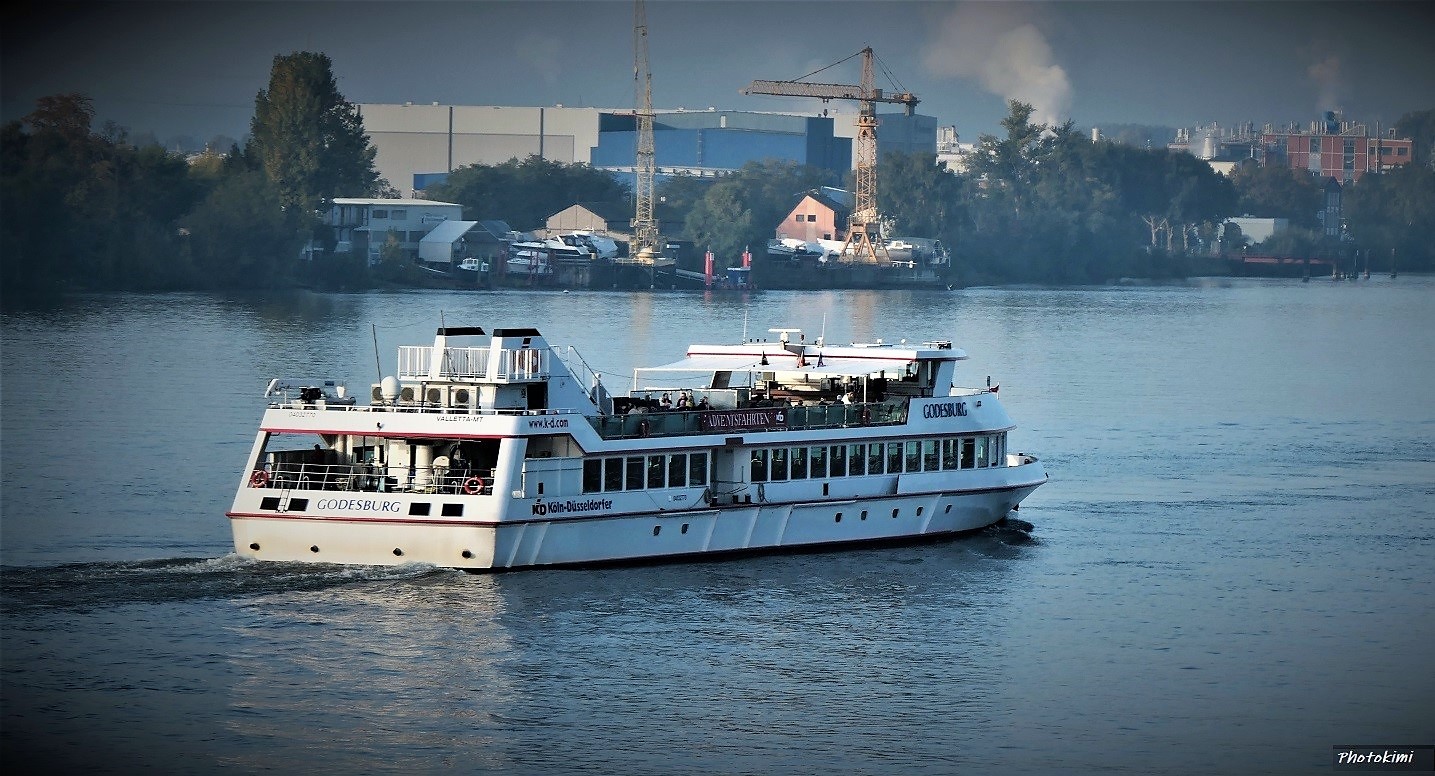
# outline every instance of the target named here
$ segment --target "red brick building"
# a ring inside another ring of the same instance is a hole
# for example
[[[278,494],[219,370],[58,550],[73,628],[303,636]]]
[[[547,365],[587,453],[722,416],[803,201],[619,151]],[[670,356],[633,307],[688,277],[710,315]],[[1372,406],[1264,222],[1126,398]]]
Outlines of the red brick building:
[[[1345,183],[1355,182],[1362,174],[1409,163],[1413,154],[1413,141],[1408,138],[1396,138],[1389,132],[1372,136],[1363,124],[1340,121],[1337,113],[1329,112],[1323,122],[1313,122],[1306,131],[1299,131],[1293,127],[1285,131],[1274,131],[1268,126],[1259,139],[1264,166],[1286,166]]]

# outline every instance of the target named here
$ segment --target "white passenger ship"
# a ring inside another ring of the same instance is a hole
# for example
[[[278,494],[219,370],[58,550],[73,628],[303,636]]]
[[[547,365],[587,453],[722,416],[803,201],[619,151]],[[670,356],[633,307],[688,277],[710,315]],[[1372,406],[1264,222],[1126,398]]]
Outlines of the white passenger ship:
[[[636,371],[630,394],[615,397],[573,348],[550,346],[535,328],[440,328],[432,346],[400,346],[397,374],[373,385],[370,404],[359,404],[335,381],[271,381],[270,400],[229,515],[237,554],[258,559],[356,564],[426,563],[477,571],[582,565],[912,540],[959,534],[997,523],[1048,478],[1035,456],[1006,451],[1012,422],[993,388],[954,388],[955,364],[967,356],[947,342],[830,346],[785,329],[775,341],[691,346],[681,362]]]

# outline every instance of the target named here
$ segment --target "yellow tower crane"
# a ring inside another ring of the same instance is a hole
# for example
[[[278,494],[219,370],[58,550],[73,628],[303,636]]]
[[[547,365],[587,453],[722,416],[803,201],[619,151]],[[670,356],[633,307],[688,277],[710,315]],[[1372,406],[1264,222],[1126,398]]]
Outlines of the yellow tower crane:
[[[815,83],[798,80],[783,81],[755,80],[740,93],[820,98],[825,102],[836,99],[857,101],[860,105],[857,120],[854,208],[849,218],[848,234],[842,252],[844,258],[851,249],[855,261],[879,262],[878,251],[886,258],[885,248],[874,245],[873,236],[880,237],[881,223],[877,207],[876,132],[878,122],[875,112],[877,102],[903,104],[908,116],[912,115],[919,99],[909,91],[886,94],[874,85],[872,47],[867,47],[857,53],[863,57],[861,85]],[[847,62],[849,57],[829,67]]]
[[[648,64],[648,50],[647,29],[644,2],[637,0],[635,4],[634,71],[636,108],[636,117],[635,215],[631,223],[633,231],[630,241],[630,259],[645,264],[654,264],[662,252],[662,243],[654,213],[655,153],[653,128],[654,114],[652,105],[651,76]]]

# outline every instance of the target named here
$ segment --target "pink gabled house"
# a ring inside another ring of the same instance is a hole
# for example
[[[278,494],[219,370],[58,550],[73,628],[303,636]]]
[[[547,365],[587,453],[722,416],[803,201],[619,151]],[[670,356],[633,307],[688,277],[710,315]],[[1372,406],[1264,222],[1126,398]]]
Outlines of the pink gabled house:
[[[805,192],[799,196],[798,201],[776,228],[776,238],[789,238],[812,242],[820,240],[845,240],[848,221],[851,210],[849,193],[839,189],[825,187]]]

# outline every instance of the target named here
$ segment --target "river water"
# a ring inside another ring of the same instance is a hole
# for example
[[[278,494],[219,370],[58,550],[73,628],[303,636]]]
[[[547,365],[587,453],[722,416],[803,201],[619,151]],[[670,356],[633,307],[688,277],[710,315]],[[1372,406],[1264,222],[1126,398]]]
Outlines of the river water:
[[[7,311],[3,318],[3,501],[0,762],[59,772],[592,774],[1301,773],[1329,770],[1333,744],[1435,744],[1435,582],[1435,279],[1403,276],[1355,282],[1209,281],[1170,286],[896,292],[763,292],[750,297],[671,293],[430,292],[233,299],[189,295],[80,297],[58,307]],[[271,376],[333,376],[360,390],[393,369],[397,344],[427,344],[439,325],[536,326],[555,344],[572,344],[618,388],[635,367],[677,360],[690,342],[735,342],[774,327],[799,327],[830,342],[949,338],[969,352],[963,384],[995,382],[1018,425],[1009,448],[1039,454],[1053,477],[1020,510],[1031,532],[1003,528],[936,545],[603,570],[474,575],[427,567],[353,568],[251,563],[232,556],[225,511],[237,486]]]

